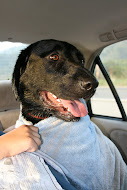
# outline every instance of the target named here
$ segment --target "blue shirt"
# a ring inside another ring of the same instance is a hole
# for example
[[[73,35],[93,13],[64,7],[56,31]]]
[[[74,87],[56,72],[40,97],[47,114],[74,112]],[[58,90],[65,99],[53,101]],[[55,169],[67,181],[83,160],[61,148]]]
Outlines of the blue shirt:
[[[3,133],[1,130],[0,132],[0,136],[4,134],[6,133]]]

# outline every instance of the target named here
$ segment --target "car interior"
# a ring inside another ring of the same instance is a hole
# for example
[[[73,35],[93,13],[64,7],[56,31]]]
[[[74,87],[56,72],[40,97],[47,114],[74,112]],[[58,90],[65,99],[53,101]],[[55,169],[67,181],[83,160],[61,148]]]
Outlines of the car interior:
[[[48,1],[41,0],[34,1],[26,0],[19,1],[13,0],[14,1],[5,0],[0,2],[0,22],[1,26],[0,37],[0,42],[10,41],[11,42],[20,42],[26,44],[30,44],[43,39],[55,39],[69,42],[77,47],[85,56],[85,67],[94,73],[96,65],[98,65],[111,92],[116,106],[119,111],[119,114],[109,115],[103,113],[104,107],[103,108],[104,102],[95,103],[92,99],[87,101],[88,110],[92,121],[101,129],[103,133],[115,143],[119,150],[125,162],[127,163],[127,93],[125,96],[124,105],[111,78],[110,74],[106,70],[100,58],[100,56],[104,49],[109,46],[121,42],[126,41],[127,37],[127,1],[110,0],[106,1],[97,0],[95,1],[89,0],[71,1],[47,0]],[[16,121],[19,117],[20,107],[19,102],[16,101],[11,88],[11,79],[6,79],[0,80],[0,129],[4,130],[11,126],[15,125]],[[114,111],[114,105],[106,103],[108,106],[108,112],[112,110]],[[99,114],[92,110],[94,107],[100,109]],[[127,84],[126,82],[123,89],[127,88]],[[103,97],[106,96],[104,91]],[[127,67],[127,61],[126,63],[126,69]]]

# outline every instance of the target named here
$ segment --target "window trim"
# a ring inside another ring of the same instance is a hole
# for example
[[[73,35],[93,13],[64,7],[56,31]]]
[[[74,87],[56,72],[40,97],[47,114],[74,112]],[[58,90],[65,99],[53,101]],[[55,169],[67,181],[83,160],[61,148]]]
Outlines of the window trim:
[[[98,55],[95,59],[93,64],[91,68],[91,72],[94,73],[94,72],[96,65],[98,65],[104,77],[107,82],[112,93],[115,99],[117,104],[122,117],[123,122],[124,121],[127,121],[127,116],[121,101],[115,87],[114,88],[114,84],[113,84],[111,79],[102,62],[99,56]],[[116,119],[120,119],[121,121],[121,118],[114,117],[101,115],[93,114],[91,105],[91,101],[89,100],[87,103],[90,117],[96,116],[106,118]]]

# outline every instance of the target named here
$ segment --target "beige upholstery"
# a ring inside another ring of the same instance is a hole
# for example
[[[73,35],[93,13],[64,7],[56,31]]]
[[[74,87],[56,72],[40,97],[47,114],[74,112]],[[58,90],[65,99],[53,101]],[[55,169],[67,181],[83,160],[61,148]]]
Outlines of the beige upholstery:
[[[123,158],[127,164],[127,131],[123,130],[120,130],[116,129],[118,130],[113,130],[110,135],[111,140],[114,142],[120,151],[123,157]]]
[[[127,122],[125,121],[117,120],[113,119],[101,118],[96,117],[92,117],[91,119],[100,129],[103,133],[105,135],[112,140],[119,150],[123,158],[127,165]]]
[[[14,125],[17,119],[18,119],[19,113],[19,104],[20,103],[16,102],[14,95],[12,91],[11,85],[11,81],[7,80],[8,81],[0,81],[0,126],[4,127],[2,128],[4,129],[8,128],[10,126]]]

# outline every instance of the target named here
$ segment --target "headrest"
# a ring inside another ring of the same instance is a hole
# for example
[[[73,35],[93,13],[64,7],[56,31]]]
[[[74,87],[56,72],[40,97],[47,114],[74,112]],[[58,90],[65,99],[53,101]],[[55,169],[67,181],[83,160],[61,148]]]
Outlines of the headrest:
[[[10,80],[3,80],[5,81],[0,81],[0,112],[3,111],[11,110],[13,109],[17,109],[19,108],[19,104],[15,99],[14,95],[12,91],[11,82]]]

